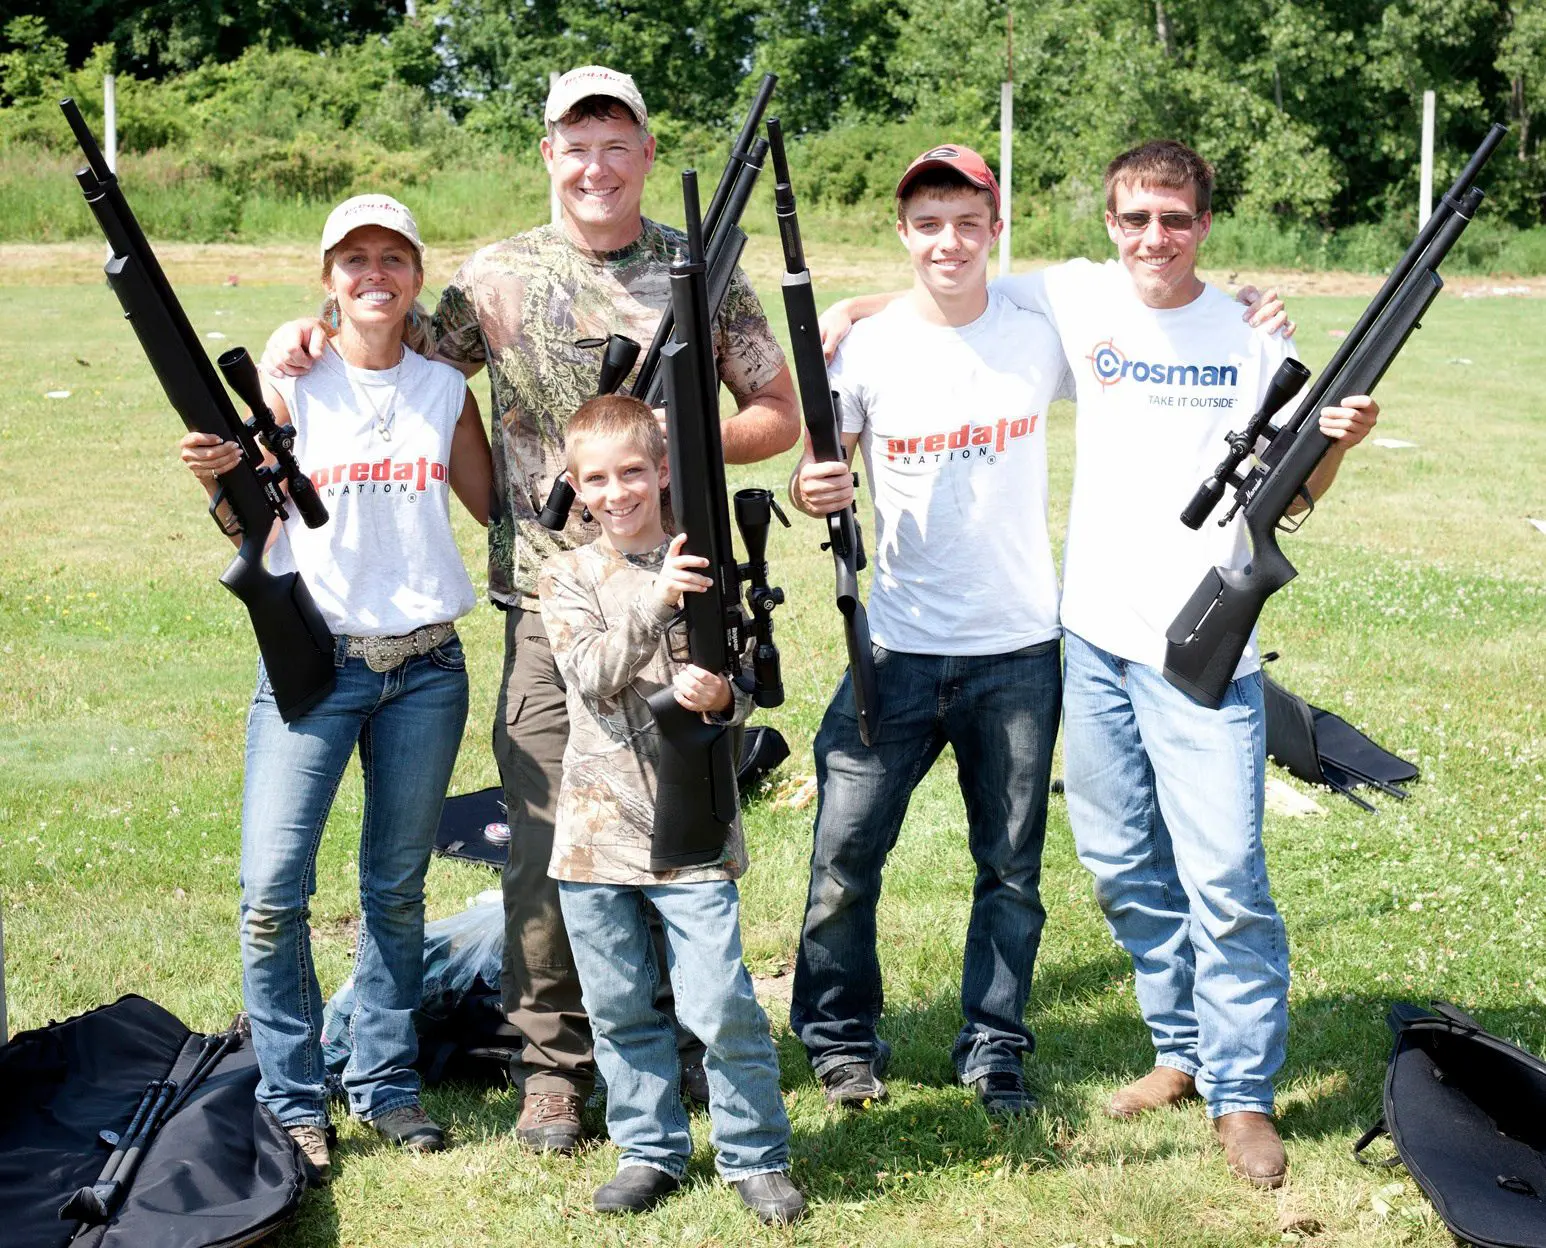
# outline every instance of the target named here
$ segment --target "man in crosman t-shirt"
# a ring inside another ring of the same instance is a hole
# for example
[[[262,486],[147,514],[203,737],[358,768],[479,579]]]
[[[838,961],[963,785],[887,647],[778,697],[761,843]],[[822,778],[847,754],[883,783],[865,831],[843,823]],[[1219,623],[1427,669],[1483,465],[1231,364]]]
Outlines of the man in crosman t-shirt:
[[[600,353],[577,342],[618,332],[648,344],[669,301],[669,265],[685,239],[681,233],[640,216],[641,193],[657,152],[644,101],[630,75],[591,65],[562,75],[548,96],[541,149],[562,219],[485,247],[464,262],[442,294],[434,319],[438,357],[470,375],[488,368],[496,503],[489,531],[489,595],[506,613],[504,670],[492,734],[512,833],[503,880],[507,931],[501,989],[508,1015],[527,1042],[516,1078],[526,1091],[517,1136],[541,1151],[572,1151],[580,1139],[580,1111],[594,1084],[592,1043],[555,884],[547,874],[568,724],[563,689],[537,607],[537,573],[548,554],[585,545],[599,532],[576,509],[562,533],[544,530],[535,520],[553,482],[565,469],[563,434],[573,412],[596,392]],[[789,371],[754,291],[738,269],[717,320],[715,350],[721,378],[738,408],[721,426],[726,463],[752,463],[787,450],[799,438],[799,418]],[[322,347],[313,325],[301,321],[278,331],[264,358],[283,370],[303,371]]]

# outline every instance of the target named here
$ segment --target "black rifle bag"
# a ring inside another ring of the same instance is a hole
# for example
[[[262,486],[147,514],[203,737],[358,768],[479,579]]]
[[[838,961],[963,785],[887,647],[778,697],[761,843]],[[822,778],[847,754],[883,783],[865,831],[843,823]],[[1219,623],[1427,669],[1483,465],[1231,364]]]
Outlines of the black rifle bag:
[[[61,1206],[79,1189],[97,1182],[113,1150],[99,1132],[125,1133],[151,1080],[182,1080],[195,1066],[203,1039],[155,1003],[133,995],[75,1018],[17,1035],[0,1050],[0,1240],[10,1248],[210,1248],[254,1243],[272,1233],[295,1210],[305,1186],[299,1149],[273,1116],[254,1101],[258,1075],[250,1040],[243,1035],[151,1138],[121,1204],[103,1225],[87,1226],[60,1217]]]
[[[1392,1006],[1388,1021],[1396,1037],[1383,1091],[1383,1118],[1353,1146],[1356,1157],[1380,1134],[1389,1134],[1399,1156],[1384,1164],[1404,1164],[1448,1228],[1463,1241],[1484,1248],[1546,1248],[1546,1062],[1481,1028],[1474,1020],[1448,1003],[1433,1002],[1433,1013],[1403,1002]]]

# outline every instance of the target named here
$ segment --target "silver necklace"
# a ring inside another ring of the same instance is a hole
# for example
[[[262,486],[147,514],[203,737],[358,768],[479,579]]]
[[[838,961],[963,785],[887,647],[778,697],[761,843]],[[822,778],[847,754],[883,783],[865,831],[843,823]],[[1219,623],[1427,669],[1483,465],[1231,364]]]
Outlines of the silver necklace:
[[[370,393],[370,387],[362,387],[365,396],[373,416],[375,431],[383,441],[389,442],[391,438],[391,431],[395,416],[395,406],[398,394],[398,380],[404,357],[400,356],[398,363],[390,370],[382,370],[383,378],[389,372],[391,377],[387,383],[390,389],[384,404],[378,407]]]

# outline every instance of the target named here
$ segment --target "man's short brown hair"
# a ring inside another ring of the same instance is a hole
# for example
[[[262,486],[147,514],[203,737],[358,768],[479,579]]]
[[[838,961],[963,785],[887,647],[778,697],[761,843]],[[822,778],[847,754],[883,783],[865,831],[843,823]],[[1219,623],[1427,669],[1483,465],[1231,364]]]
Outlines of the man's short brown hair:
[[[1195,210],[1199,215],[1210,211],[1214,174],[1212,166],[1191,148],[1176,140],[1153,140],[1123,153],[1110,162],[1105,171],[1106,208],[1108,212],[1115,212],[1115,192],[1118,185],[1145,186],[1181,191],[1190,188],[1195,191]]]
[[[576,125],[588,120],[603,120],[618,119],[636,123],[641,142],[649,133],[647,125],[638,122],[637,116],[626,104],[614,97],[605,95],[590,95],[583,98],[570,108],[556,122],[547,124],[547,133],[551,138],[557,125]]]
[[[926,193],[951,198],[963,195],[980,195],[989,209],[990,224],[998,219],[999,214],[993,194],[988,190],[974,184],[961,174],[949,168],[927,168],[911,178],[897,201],[897,220],[905,222],[907,207],[917,197]]]
[[[654,464],[658,464],[665,458],[666,444],[653,412],[644,401],[628,395],[611,394],[598,396],[581,405],[571,419],[565,433],[566,467],[571,474],[579,471],[577,447],[587,439],[622,441]]]

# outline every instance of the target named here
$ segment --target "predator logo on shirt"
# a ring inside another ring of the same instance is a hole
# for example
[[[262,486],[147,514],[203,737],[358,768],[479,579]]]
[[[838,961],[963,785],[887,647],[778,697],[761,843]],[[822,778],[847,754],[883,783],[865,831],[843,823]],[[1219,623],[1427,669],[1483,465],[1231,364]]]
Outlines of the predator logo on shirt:
[[[952,430],[902,438],[886,437],[885,452],[887,461],[903,466],[978,459],[994,463],[1012,442],[1034,435],[1041,417],[1038,412],[1029,416],[1014,419],[1000,418],[992,424],[965,423]]]

